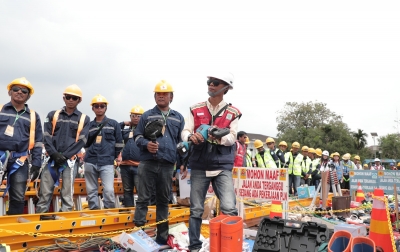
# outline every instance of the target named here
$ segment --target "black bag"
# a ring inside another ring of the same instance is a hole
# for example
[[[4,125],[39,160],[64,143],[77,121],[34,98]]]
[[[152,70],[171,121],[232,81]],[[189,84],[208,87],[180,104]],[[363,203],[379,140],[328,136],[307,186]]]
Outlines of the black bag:
[[[145,126],[144,135],[145,138],[150,139],[151,139],[151,135],[154,133],[156,137],[157,137],[161,136],[163,127],[164,127],[164,122],[162,119],[158,119],[153,121],[148,122]]]

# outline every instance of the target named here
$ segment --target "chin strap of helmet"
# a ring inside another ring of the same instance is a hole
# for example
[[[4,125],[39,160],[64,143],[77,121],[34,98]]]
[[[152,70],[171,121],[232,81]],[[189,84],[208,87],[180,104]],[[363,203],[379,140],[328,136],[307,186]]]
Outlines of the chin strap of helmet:
[[[209,90],[208,95],[212,97],[213,97],[221,93],[222,92],[227,91],[225,90],[229,89],[229,85],[226,85],[226,86],[219,90],[220,91],[214,92],[210,92]]]

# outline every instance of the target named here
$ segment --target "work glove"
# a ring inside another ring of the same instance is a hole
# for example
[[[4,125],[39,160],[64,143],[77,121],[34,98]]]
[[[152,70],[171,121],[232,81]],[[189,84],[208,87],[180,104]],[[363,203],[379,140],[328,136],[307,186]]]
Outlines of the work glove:
[[[52,159],[55,163],[56,164],[59,166],[61,166],[65,163],[67,159],[62,154],[58,153],[53,153],[51,156]]]
[[[38,166],[31,165],[33,166],[30,169],[30,177],[31,181],[33,181],[37,179],[39,175],[40,171],[40,167]]]

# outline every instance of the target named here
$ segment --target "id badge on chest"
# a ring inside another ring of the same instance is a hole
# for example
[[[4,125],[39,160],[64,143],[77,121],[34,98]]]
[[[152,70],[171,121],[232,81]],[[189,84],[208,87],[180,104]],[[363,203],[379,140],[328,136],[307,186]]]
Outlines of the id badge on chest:
[[[96,143],[100,144],[102,139],[102,136],[97,136],[96,139]]]
[[[129,134],[129,138],[133,138],[133,133],[132,130]]]
[[[14,131],[14,127],[9,125],[8,125],[4,133],[4,134],[8,136],[13,137]]]

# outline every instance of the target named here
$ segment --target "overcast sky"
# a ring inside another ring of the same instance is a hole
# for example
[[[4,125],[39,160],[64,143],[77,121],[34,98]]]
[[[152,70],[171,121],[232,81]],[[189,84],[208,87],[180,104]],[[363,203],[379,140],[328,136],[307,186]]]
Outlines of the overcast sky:
[[[30,107],[38,111],[43,121],[48,112],[63,107],[62,93],[66,86],[77,83],[83,91],[83,100],[78,109],[94,118],[89,104],[92,97],[99,93],[109,100],[108,116],[118,121],[128,120],[131,107],[140,103],[146,110],[154,107],[153,90],[156,83],[164,78],[174,86],[175,96],[171,107],[187,116],[191,104],[207,100],[206,76],[219,71],[231,71],[235,77],[234,89],[225,96],[225,100],[241,110],[240,130],[274,136],[277,134],[276,113],[289,101],[303,102],[314,101],[325,102],[331,110],[343,116],[343,120],[352,130],[363,129],[366,133],[377,132],[379,136],[397,132],[395,120],[400,117],[400,70],[400,1],[190,1],[44,1],[0,0],[0,82],[3,87],[0,97],[3,104],[9,101],[5,86],[15,78],[25,76],[35,88],[35,93],[28,103]],[[370,136],[369,145],[374,144]]]

